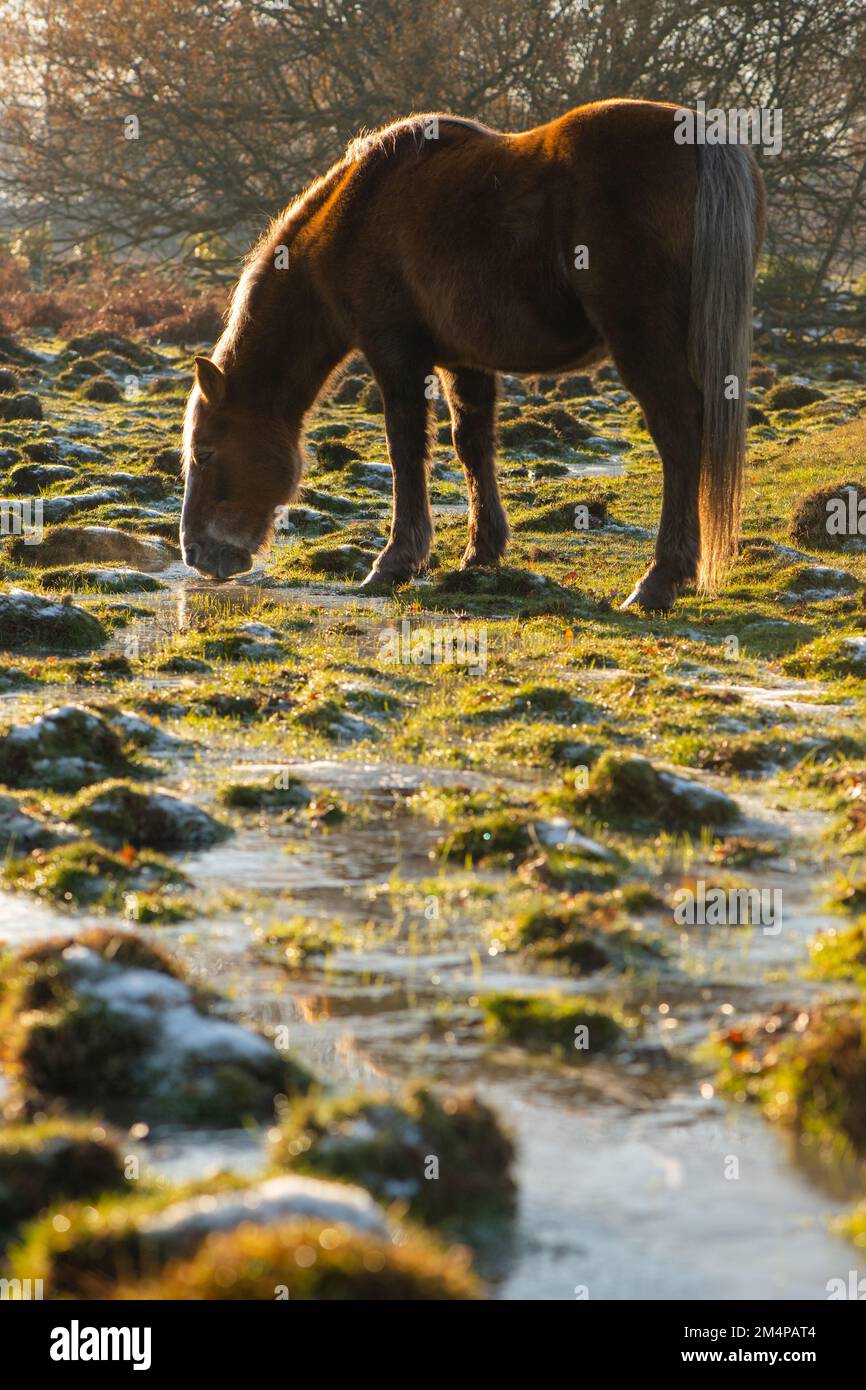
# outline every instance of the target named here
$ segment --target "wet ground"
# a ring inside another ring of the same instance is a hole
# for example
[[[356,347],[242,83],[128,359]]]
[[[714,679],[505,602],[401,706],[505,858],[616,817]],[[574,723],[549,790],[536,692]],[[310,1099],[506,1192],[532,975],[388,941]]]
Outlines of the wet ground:
[[[718,1092],[706,1041],[721,1027],[853,988],[807,977],[808,943],[841,923],[829,900],[844,856],[834,842],[838,804],[812,787],[803,769],[827,763],[832,770],[858,761],[864,708],[861,678],[821,666],[823,633],[857,631],[856,598],[834,597],[820,609],[785,599],[791,561],[778,541],[747,561],[737,589],[716,607],[687,599],[671,619],[649,622],[615,613],[647,550],[646,440],[602,412],[609,440],[593,457],[567,457],[554,488],[615,483],[611,513],[600,530],[530,530],[516,541],[518,570],[482,590],[445,588],[448,559],[462,543],[464,506],[444,467],[436,512],[446,556],[431,577],[393,598],[359,595],[351,578],[311,574],[313,543],[291,533],[253,576],[217,587],[202,583],[175,557],[155,573],[161,589],[123,596],[134,610],[112,622],[112,599],[80,592],[75,600],[108,618],[103,657],[130,657],[131,673],[117,681],[65,660],[1,695],[0,716],[13,725],[61,703],[109,701],[152,719],[184,744],[153,755],[161,784],[230,821],[232,837],[212,848],[179,855],[193,907],[184,921],[136,928],[176,951],[196,978],[223,991],[237,1019],[264,1029],[288,1026],[291,1050],[324,1082],[345,1089],[423,1077],[444,1085],[476,1088],[516,1137],[519,1205],[515,1230],[482,1258],[496,1298],[820,1299],[856,1256],[829,1224],[858,1194],[806,1177],[785,1135]],[[608,856],[620,855],[621,886],[650,888],[653,898],[633,908],[608,893],[604,906],[665,949],[638,967],[569,973],[509,947],[506,928],[519,908],[579,901],[553,874],[553,859],[575,833],[599,838]],[[569,743],[637,753],[737,799],[739,823],[726,834],[696,825],[633,831],[601,816],[577,821],[548,802],[553,790],[567,796],[585,755],[568,752]],[[491,992],[590,996],[636,1020],[624,1054],[573,1066],[557,1055],[489,1041],[478,1000]],[[251,1172],[261,1160],[261,1134],[155,1130],[141,1148],[149,1168],[177,1179],[200,1178],[222,1167]],[[408,620],[413,628],[483,625],[489,656],[478,675],[383,660],[383,634]],[[781,898],[785,914],[770,926],[679,926],[671,908],[678,887],[714,879]],[[447,857],[442,840],[489,800],[519,821],[529,806],[536,817],[532,853]],[[315,796],[336,801],[341,815],[305,820],[223,811],[219,792],[229,783],[271,784],[278,775],[300,778]],[[0,936],[12,945],[106,921],[105,907],[65,909],[42,897],[0,892]],[[249,620],[274,629],[281,657],[241,662],[205,644],[232,640]],[[367,515],[320,544],[372,544],[388,518],[385,498],[366,495]],[[240,720],[206,703],[213,694],[273,696],[277,705]],[[759,766],[731,759],[762,739],[798,754]],[[296,918],[328,937],[327,948],[302,949],[282,929]],[[311,689],[314,711],[334,700],[350,723],[324,723],[293,701]],[[825,562],[862,576],[865,558],[855,550]],[[513,508],[533,508],[515,467]],[[547,588],[507,588],[537,571]],[[787,448],[781,421],[765,448]],[[163,518],[177,517],[176,494],[161,505]],[[815,650],[798,671],[788,657]],[[767,518],[760,468],[755,494]],[[312,477],[326,497],[332,479]]]

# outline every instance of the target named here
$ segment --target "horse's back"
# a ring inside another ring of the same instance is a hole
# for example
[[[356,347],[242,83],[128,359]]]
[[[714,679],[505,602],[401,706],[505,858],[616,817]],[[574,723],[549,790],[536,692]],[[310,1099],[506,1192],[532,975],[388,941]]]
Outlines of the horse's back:
[[[674,106],[624,100],[581,105],[551,122],[522,133],[499,133],[471,120],[435,114],[416,116],[365,138],[348,149],[344,188],[329,210],[332,236],[324,238],[332,282],[342,287],[345,314],[367,331],[381,320],[416,319],[432,337],[442,358],[513,370],[533,370],[578,360],[599,338],[587,314],[599,284],[626,272],[628,258],[641,234],[661,243],[675,256],[688,256],[695,181],[695,150],[674,143]],[[579,268],[579,245],[588,248],[589,269]]]

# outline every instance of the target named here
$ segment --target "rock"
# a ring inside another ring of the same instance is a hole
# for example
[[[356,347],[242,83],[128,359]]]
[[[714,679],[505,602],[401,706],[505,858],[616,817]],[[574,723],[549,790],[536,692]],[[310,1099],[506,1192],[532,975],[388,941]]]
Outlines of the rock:
[[[866,486],[852,481],[813,491],[800,497],[796,503],[790,526],[790,535],[797,543],[816,549],[839,549],[853,538],[866,538]]]
[[[61,522],[71,516],[94,510],[105,505],[122,501],[124,496],[120,490],[106,488],[86,490],[72,494],[51,496],[43,500],[43,515],[46,523],[51,524]]]
[[[772,368],[765,366],[754,366],[751,371],[749,381],[751,386],[766,389],[774,386],[778,380],[777,374]]]
[[[596,763],[591,774],[588,788],[576,796],[579,804],[582,800],[596,815],[629,823],[646,823],[673,830],[686,830],[705,825],[723,825],[739,818],[739,811],[735,802],[722,792],[669,771],[659,770],[648,759],[606,752]]]
[[[67,342],[63,355],[90,358],[99,353],[108,352],[114,353],[139,366],[151,366],[165,361],[157,353],[126,337],[103,330],[96,330],[90,333],[75,336]]]
[[[229,828],[211,817],[204,809],[161,788],[153,791],[140,790],[121,780],[82,793],[69,812],[70,823],[85,827],[100,841],[111,847],[120,847],[129,844],[136,848],[147,848],[177,851],[210,847],[229,834]]]
[[[91,378],[81,387],[78,394],[85,400],[103,403],[113,403],[123,399],[123,395],[120,389],[109,376],[100,375]]]
[[[174,551],[160,539],[149,536],[140,536],[105,526],[55,526],[46,531],[39,546],[27,546],[21,537],[9,542],[9,553],[17,562],[46,567],[69,564],[99,562],[125,564],[147,572],[158,571],[167,567],[174,557]]]
[[[860,636],[843,637],[842,644],[843,652],[852,666],[859,670],[866,670],[866,637]]]
[[[16,799],[8,796],[0,796],[0,851],[5,857],[28,853],[35,848],[41,848],[51,846],[68,837],[58,833],[49,823],[25,811]]]
[[[152,592],[164,589],[165,585],[151,575],[140,571],[124,568],[100,568],[79,566],[81,567],[61,567],[42,570],[40,576],[43,586],[48,589],[106,593],[111,594]]]
[[[595,388],[591,377],[584,374],[574,374],[558,378],[555,394],[559,397],[565,399],[591,395]]]
[[[180,449],[166,448],[158,451],[151,456],[150,467],[158,473],[175,478],[180,478],[182,473],[182,461]]]
[[[336,524],[328,514],[314,508],[296,504],[286,507],[284,515],[284,520],[278,529],[287,531],[316,536],[328,533],[336,529]]]
[[[807,599],[813,602],[832,599],[844,594],[857,593],[862,587],[860,581],[846,571],[824,566],[809,565],[797,569],[787,584],[788,592],[800,599]]]
[[[161,1255],[172,1255],[192,1249],[213,1232],[235,1230],[242,1224],[273,1226],[289,1220],[316,1221],[328,1226],[343,1225],[362,1232],[388,1238],[389,1232],[385,1214],[369,1193],[356,1185],[295,1175],[281,1175],[260,1181],[245,1188],[192,1198],[174,1203],[142,1221],[137,1229],[144,1249],[151,1245],[158,1247]]]
[[[39,439],[26,442],[22,447],[22,451],[31,462],[42,464],[55,464],[60,462],[60,452],[58,444],[55,440],[47,439]]]
[[[343,378],[330,398],[335,404],[353,403],[357,401],[369,384],[368,380],[360,376],[349,375]]]
[[[91,1108],[97,1096],[101,1111],[111,1118],[222,1126],[240,1125],[246,1117],[269,1118],[277,1094],[300,1094],[308,1088],[311,1079],[303,1069],[279,1054],[265,1037],[217,1015],[188,984],[174,962],[133,933],[95,928],[76,937],[52,938],[0,963],[0,1013],[4,1056],[26,1096]]]
[[[98,1196],[125,1187],[122,1156],[101,1125],[63,1120],[50,1120],[37,1125],[8,1126],[0,1129],[0,1229],[12,1230],[58,1201]]]
[[[368,572],[375,558],[374,554],[357,546],[347,544],[333,548],[321,548],[310,553],[308,560],[309,567],[312,573],[337,575],[342,577],[361,578]]]
[[[786,382],[782,381],[768,392],[766,399],[767,404],[773,409],[799,409],[825,399],[827,394],[815,386],[797,382]]]
[[[34,394],[26,392],[22,392],[12,395],[0,395],[0,420],[42,420],[44,416],[42,406],[38,397]]]
[[[379,388],[374,381],[370,381],[365,385],[356,398],[359,406],[365,411],[370,414],[380,415],[384,413],[384,406]]]
[[[344,469],[349,463],[360,459],[360,455],[357,450],[336,439],[323,439],[316,444],[316,458],[319,468],[328,471],[336,471]]]
[[[82,609],[68,602],[57,602],[38,594],[17,588],[11,588],[0,592],[0,650],[20,650],[33,647],[59,651],[87,650],[101,645],[106,635],[101,623],[93,616]]]
[[[9,474],[8,491],[14,495],[34,495],[58,482],[66,481],[77,476],[76,469],[62,465],[44,465],[33,463],[17,465]]]
[[[16,725],[0,738],[0,780],[11,787],[44,787],[59,791],[76,789],[90,782],[135,771],[124,753],[124,737],[105,716],[77,705],[67,705],[49,710],[28,724]]]
[[[452,1221],[479,1215],[510,1214],[516,1194],[511,1172],[515,1152],[492,1110],[475,1097],[465,1093],[438,1099],[429,1088],[415,1083],[398,1095],[378,1093],[332,1098],[311,1097],[298,1103],[289,1111],[271,1151],[276,1162],[327,1177],[354,1181],[384,1202],[406,1201],[413,1216],[426,1221]],[[439,1179],[433,1183],[425,1177],[425,1166],[431,1153],[439,1159]]]

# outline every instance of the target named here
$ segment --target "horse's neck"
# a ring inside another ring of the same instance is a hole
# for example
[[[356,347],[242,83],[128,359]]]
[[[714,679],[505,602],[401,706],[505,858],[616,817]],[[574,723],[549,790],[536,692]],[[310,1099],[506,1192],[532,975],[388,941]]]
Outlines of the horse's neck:
[[[213,356],[235,382],[236,389],[250,408],[273,413],[299,426],[327,378],[346,352],[300,258],[279,269],[269,249],[258,266],[253,267],[254,283],[234,323],[235,310]]]

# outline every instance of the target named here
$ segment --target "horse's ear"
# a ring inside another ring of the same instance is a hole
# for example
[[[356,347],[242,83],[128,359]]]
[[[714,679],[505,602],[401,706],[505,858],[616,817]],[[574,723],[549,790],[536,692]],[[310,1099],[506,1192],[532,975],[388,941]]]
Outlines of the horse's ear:
[[[224,400],[226,380],[222,371],[212,360],[205,356],[196,356],[194,360],[196,384],[207,403],[214,406],[220,406]]]

